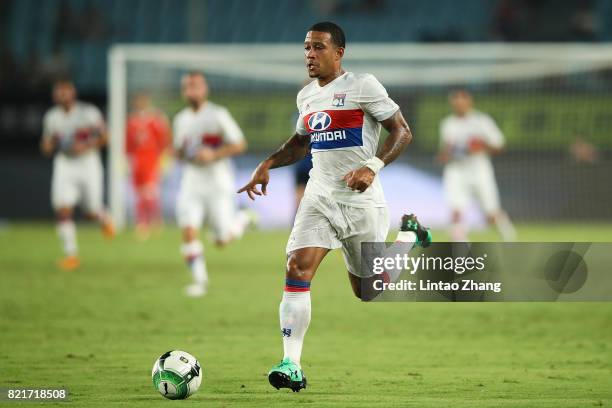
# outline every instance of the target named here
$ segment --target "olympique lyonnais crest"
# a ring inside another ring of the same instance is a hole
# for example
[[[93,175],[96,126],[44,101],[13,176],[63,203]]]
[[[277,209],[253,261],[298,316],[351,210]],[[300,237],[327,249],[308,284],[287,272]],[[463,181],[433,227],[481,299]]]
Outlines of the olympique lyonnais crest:
[[[345,102],[346,94],[344,93],[340,94],[334,94],[332,102],[332,106],[337,107],[341,107],[345,105]]]

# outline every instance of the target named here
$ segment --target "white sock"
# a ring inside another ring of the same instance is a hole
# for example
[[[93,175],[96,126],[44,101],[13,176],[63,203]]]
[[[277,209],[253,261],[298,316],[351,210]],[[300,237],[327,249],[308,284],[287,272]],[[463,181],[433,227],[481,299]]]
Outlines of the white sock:
[[[512,223],[507,215],[503,212],[495,216],[495,224],[504,242],[515,241],[516,239],[516,231]]]
[[[64,252],[66,256],[76,256],[78,251],[77,241],[76,236],[76,230],[74,222],[71,220],[64,220],[58,222],[57,227],[57,232],[62,242]]]
[[[461,222],[455,222],[451,224],[450,234],[451,236],[451,240],[454,242],[468,242],[467,230],[466,229],[465,225]]]
[[[243,235],[246,229],[250,225],[251,219],[248,214],[246,210],[240,210],[236,212],[234,223],[231,228],[232,238],[236,239],[240,239]]]
[[[384,252],[384,257],[393,258],[397,255],[403,256],[404,254],[409,252],[416,245],[417,237],[416,233],[412,231],[398,231],[398,234],[396,238],[395,243],[388,247]],[[382,273],[387,275],[383,280],[390,282],[396,282],[403,270],[401,269],[394,268],[392,269],[387,269]]]
[[[205,262],[203,254],[203,246],[200,240],[194,240],[188,243],[184,243],[181,247],[181,251],[192,273],[193,282],[202,285],[206,285],[208,282],[208,276]]]
[[[279,307],[280,325],[283,338],[284,354],[284,358],[289,358],[300,367],[300,361],[304,337],[309,325],[311,317],[311,299],[309,290],[296,292],[287,291],[287,286]]]

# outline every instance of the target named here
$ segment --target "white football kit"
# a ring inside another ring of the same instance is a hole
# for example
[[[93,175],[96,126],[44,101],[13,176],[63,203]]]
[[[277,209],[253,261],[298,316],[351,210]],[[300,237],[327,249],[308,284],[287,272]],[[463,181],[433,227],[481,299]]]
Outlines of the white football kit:
[[[229,158],[225,158],[206,164],[199,164],[193,161],[200,148],[205,146],[214,149],[226,144],[240,143],[244,141],[243,133],[226,108],[207,101],[197,112],[189,107],[183,109],[174,117],[174,145],[177,150],[182,150],[186,157],[177,203],[177,221],[180,227],[189,227],[200,228],[205,219],[218,240],[226,240],[230,238],[233,219],[236,213],[235,204],[235,182],[232,164]]]
[[[487,214],[494,214],[500,211],[500,204],[499,195],[492,164],[488,154],[484,151],[476,153],[469,153],[470,144],[476,142],[483,142],[494,148],[501,148],[504,144],[504,137],[492,118],[487,114],[477,111],[472,111],[463,116],[450,115],[441,122],[440,132],[441,146],[451,148],[451,157],[444,169],[443,179],[444,187],[450,205],[453,210],[464,210],[473,195]]]
[[[380,242],[386,239],[389,227],[388,213],[381,184],[378,175],[363,193],[351,190],[343,179],[347,173],[363,166],[366,161],[376,156],[381,126],[380,122],[389,118],[398,111],[399,107],[388,95],[384,88],[373,75],[347,72],[322,87],[314,80],[297,94],[297,107],[300,113],[296,126],[296,132],[301,135],[309,136],[313,165],[303,198],[299,207],[286,249],[287,253],[305,247],[319,247],[331,249],[342,248],[348,272],[358,276],[364,276],[360,264],[362,242]]]
[[[43,120],[43,138],[55,138],[58,148],[53,161],[53,168],[51,198],[53,208],[72,207],[80,203],[88,213],[99,213],[102,209],[103,168],[98,150],[94,148],[83,154],[77,155],[71,154],[70,149],[75,141],[85,141],[93,137],[98,137],[100,131],[104,130],[104,121],[101,113],[96,107],[88,103],[76,102],[70,111],[66,112],[63,108],[56,106],[47,111]]]

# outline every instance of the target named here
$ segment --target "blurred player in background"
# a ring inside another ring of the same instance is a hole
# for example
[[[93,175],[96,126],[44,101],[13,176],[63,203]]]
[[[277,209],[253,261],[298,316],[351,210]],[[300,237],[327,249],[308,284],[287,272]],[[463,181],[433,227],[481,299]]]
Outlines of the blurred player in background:
[[[175,116],[173,125],[174,133],[174,147],[178,158],[185,162],[177,203],[177,219],[183,233],[183,243],[181,250],[191,270],[193,281],[186,289],[189,296],[201,296],[206,293],[208,278],[202,243],[198,238],[198,232],[204,221],[212,228],[217,246],[222,246],[243,235],[246,228],[253,220],[253,215],[247,210],[236,211],[235,200],[233,194],[235,183],[232,167],[229,158],[243,153],[246,149],[247,145],[241,130],[226,108],[208,101],[208,86],[204,75],[199,72],[192,72],[182,77],[182,93],[188,105]]]
[[[302,89],[297,96],[297,106],[300,113],[294,135],[273,154],[257,166],[249,182],[238,191],[246,192],[252,200],[257,195],[265,195],[271,169],[289,165],[302,159],[311,150],[313,159],[313,167],[286,248],[287,259],[284,291],[279,310],[284,356],[281,362],[270,370],[267,378],[274,388],[289,388],[296,392],[307,386],[300,362],[304,338],[311,318],[310,284],[321,262],[330,250],[342,248],[350,283],[356,296],[366,301],[372,298],[366,291],[375,281],[396,279],[367,273],[361,268],[361,242],[385,242],[389,228],[388,211],[378,173],[382,168],[395,160],[412,139],[411,132],[398,106],[374,76],[343,71],[341,64],[345,49],[345,37],[341,28],[330,21],[313,25],[307,33],[304,44],[305,63],[309,77],[316,79]],[[412,215],[403,217],[397,240],[425,246],[431,242],[431,234]],[[390,132],[379,152],[378,147],[381,126]]]
[[[103,169],[99,153],[100,148],[106,144],[107,138],[104,121],[101,113],[95,106],[77,100],[75,86],[70,80],[60,80],[55,83],[53,89],[53,98],[56,105],[44,115],[41,149],[45,157],[54,155],[51,194],[52,205],[57,217],[57,231],[63,245],[64,257],[58,265],[65,270],[73,270],[80,265],[75,225],[73,219],[74,207],[79,203],[89,217],[99,222],[105,237],[110,238],[114,237],[114,228],[103,206]]]
[[[475,197],[485,213],[489,223],[496,226],[504,241],[512,241],[516,238],[515,230],[507,215],[501,208],[498,189],[490,156],[501,151],[505,143],[503,135],[494,121],[489,115],[474,109],[472,96],[466,89],[457,89],[450,93],[449,100],[453,113],[442,120],[440,128],[440,143],[441,149],[438,156],[439,160],[444,166],[443,182],[448,202],[452,210],[451,238],[455,241],[463,242],[468,240],[466,227],[463,221],[463,213],[471,198]]]
[[[133,109],[127,120],[126,139],[126,151],[130,162],[133,186],[136,197],[135,213],[136,217],[136,231],[138,238],[146,239],[150,236],[151,227],[160,227],[161,221],[159,183],[159,174],[161,157],[168,148],[170,141],[170,130],[168,120],[164,113],[154,108],[151,104],[150,97],[145,93],[139,93],[133,99],[132,103]]]

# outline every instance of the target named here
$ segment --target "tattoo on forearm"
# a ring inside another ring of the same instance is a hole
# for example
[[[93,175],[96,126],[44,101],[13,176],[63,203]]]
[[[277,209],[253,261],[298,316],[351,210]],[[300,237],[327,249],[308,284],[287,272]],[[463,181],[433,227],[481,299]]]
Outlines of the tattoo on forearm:
[[[386,120],[382,125],[390,132],[382,147],[377,155],[386,165],[394,161],[411,141],[412,139],[412,135],[409,126],[399,111],[398,113],[391,118]]]
[[[267,159],[272,162],[271,169],[286,166],[294,163],[305,157],[308,151],[308,140],[305,136],[300,136],[296,134],[288,140],[274,153]]]

